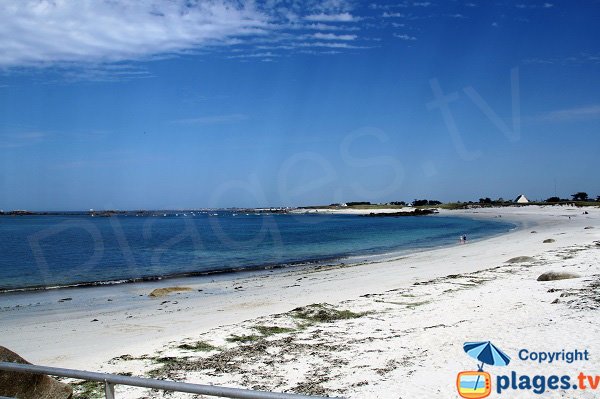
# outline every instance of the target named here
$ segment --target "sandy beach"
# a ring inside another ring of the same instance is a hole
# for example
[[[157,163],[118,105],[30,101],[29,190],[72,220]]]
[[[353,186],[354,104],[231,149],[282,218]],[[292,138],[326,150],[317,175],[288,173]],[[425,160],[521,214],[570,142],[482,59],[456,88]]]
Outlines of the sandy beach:
[[[380,262],[306,269],[287,269],[98,287],[52,290],[43,292],[3,294],[0,298],[0,343],[34,363],[55,366],[259,389],[356,398],[458,398],[454,383],[459,370],[476,370],[476,362],[462,352],[464,341],[492,341],[514,358],[509,370],[527,374],[577,374],[580,370],[600,374],[600,325],[597,320],[600,297],[600,208],[526,206],[449,211],[440,210],[440,214],[480,218],[500,218],[520,225],[512,232],[483,240],[410,254]],[[522,348],[540,351],[588,350],[592,357],[585,363],[556,362],[551,365],[516,359]],[[163,397],[137,388],[116,387],[119,398]],[[580,277],[556,281],[537,281],[538,276],[549,271],[573,273]],[[188,289],[156,297],[148,297],[154,289],[179,286]],[[507,389],[502,395],[509,398],[537,397],[534,393]],[[548,391],[544,397],[574,397],[570,391]],[[582,398],[595,398],[593,391],[576,393]],[[510,373],[490,366],[490,373]]]

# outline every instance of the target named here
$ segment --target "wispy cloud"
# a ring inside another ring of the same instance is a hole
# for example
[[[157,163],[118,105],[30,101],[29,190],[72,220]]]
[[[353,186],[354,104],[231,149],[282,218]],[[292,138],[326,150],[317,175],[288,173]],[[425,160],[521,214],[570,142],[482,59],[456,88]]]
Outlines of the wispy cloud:
[[[362,46],[352,45],[347,43],[341,42],[331,42],[327,41],[327,42],[320,41],[318,42],[308,42],[298,43],[298,47],[324,47],[340,49],[360,49],[369,48],[366,46]]]
[[[568,66],[587,65],[596,65],[600,64],[600,54],[595,54],[583,52],[581,54],[564,57],[554,57],[544,58],[536,57],[528,58],[523,61],[524,64],[554,65],[552,64]]]
[[[0,133],[0,148],[16,148],[30,146],[42,143],[46,139],[48,135],[44,132],[32,131],[31,132],[9,133]]]
[[[357,26],[339,25],[332,25],[321,23],[311,23],[307,24],[303,24],[297,25],[297,29],[319,30],[320,31],[357,31],[361,29]]]
[[[224,124],[235,123],[243,121],[248,119],[247,115],[237,113],[239,114],[232,114],[216,115],[204,116],[193,118],[179,119],[171,122],[175,124],[190,125],[205,125]],[[265,55],[260,56],[265,58]]]
[[[416,37],[405,34],[402,34],[394,33],[393,36],[399,39],[407,41],[416,41],[417,39]]]
[[[358,37],[355,35],[338,35],[331,33],[316,33],[312,35],[313,38],[321,40],[336,40],[349,41],[354,40]]]
[[[269,51],[270,52],[268,52],[247,53],[232,55],[227,58],[233,59],[254,58],[260,58],[271,59],[275,57],[279,57],[280,55]]]
[[[326,46],[341,48],[367,48],[341,44],[348,41],[369,39],[366,34],[360,35],[362,18],[352,13],[358,3],[348,0],[317,0],[295,1],[257,2],[249,0],[217,0],[205,1],[171,0],[167,1],[151,0],[128,2],[109,0],[23,0],[0,6],[0,72],[5,74],[20,71],[33,72],[51,67],[62,80],[73,81],[82,80],[103,81],[124,80],[152,77],[151,73],[140,62],[180,56],[214,53],[221,54],[226,58],[259,58],[258,56],[230,57],[231,53],[239,49],[248,53],[259,52],[261,46],[273,47],[277,43],[279,52],[301,51],[312,39],[314,47],[323,47],[323,41],[337,42]],[[270,54],[271,59],[283,54]]]
[[[595,119],[600,118],[600,104],[595,104],[593,105],[552,111],[541,114],[533,118],[535,121],[544,122],[556,122],[577,121]]]
[[[398,18],[405,17],[405,15],[401,13],[395,12],[389,12],[387,11],[382,14],[383,19],[384,18]]]
[[[102,0],[56,1],[47,0],[23,0],[4,4],[0,7],[0,39],[3,49],[0,53],[0,65],[4,67],[79,62],[112,62],[150,57],[159,54],[180,53],[199,46],[217,44],[233,38],[261,34],[269,27],[268,16],[251,6],[235,6],[232,2],[218,1],[192,3],[182,0],[158,1],[121,2]]]
[[[555,4],[546,2],[545,3],[537,4],[516,4],[515,7],[521,9],[546,9],[553,8]]]
[[[68,81],[85,81],[106,82],[123,81],[144,78],[149,78],[153,76],[149,71],[141,66],[137,65],[136,66],[122,63],[116,63],[114,64],[108,64],[88,65],[78,68],[64,68],[61,75],[61,79]]]
[[[211,54],[228,59],[272,61],[294,53],[310,53],[309,48],[314,46],[315,54],[322,54],[322,48],[344,50],[372,48],[368,44],[390,35],[385,30],[391,27],[400,28],[394,35],[397,39],[415,42],[418,38],[404,32],[415,32],[412,21],[448,18],[472,18],[467,9],[480,4],[472,0],[464,4],[456,4],[459,8],[451,12],[429,12],[441,6],[439,2],[406,0],[366,4],[353,0],[152,0],[130,1],[103,0],[20,0],[13,2],[0,3],[0,74],[36,71],[47,73],[50,66],[58,80],[75,81],[117,81],[152,77],[151,69],[143,62],[166,58]],[[553,8],[553,3],[545,2],[527,3],[501,5],[506,8]],[[55,83],[45,75],[45,82]]]
[[[347,12],[343,12],[345,13],[331,14],[322,13],[316,14],[308,15],[304,18],[309,21],[324,22],[352,22],[360,20],[360,18],[353,15]]]

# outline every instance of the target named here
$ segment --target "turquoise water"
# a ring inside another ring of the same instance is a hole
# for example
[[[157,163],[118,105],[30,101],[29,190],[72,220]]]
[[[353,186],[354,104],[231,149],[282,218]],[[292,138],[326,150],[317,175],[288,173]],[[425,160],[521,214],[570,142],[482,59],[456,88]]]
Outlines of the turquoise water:
[[[456,245],[459,235],[466,234],[469,240],[504,233],[515,226],[507,223],[452,217],[431,216],[391,218],[374,218],[352,215],[340,215],[238,214],[221,211],[208,213],[190,213],[157,217],[116,216],[110,217],[68,216],[42,216],[0,217],[0,290],[53,287],[144,280],[170,276],[198,275],[207,273],[289,266],[293,265],[349,262],[349,258],[396,253],[404,251],[447,245]]]

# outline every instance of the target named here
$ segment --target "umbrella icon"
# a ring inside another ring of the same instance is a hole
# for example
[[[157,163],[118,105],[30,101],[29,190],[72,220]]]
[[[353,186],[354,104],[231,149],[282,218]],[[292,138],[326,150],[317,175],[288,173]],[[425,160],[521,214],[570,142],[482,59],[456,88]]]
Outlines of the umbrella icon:
[[[507,366],[510,362],[510,357],[503,352],[489,341],[482,342],[466,342],[463,346],[464,351],[470,356],[481,362],[481,365],[478,366],[481,372],[483,369],[483,365],[485,364],[497,366]]]
[[[507,366],[510,362],[510,357],[504,353],[489,341],[485,341],[481,342],[468,342],[464,343],[463,348],[468,355],[481,362],[481,365],[478,366],[479,372],[483,371],[483,365],[485,364],[497,366]],[[479,374],[474,386],[477,387],[481,376]]]

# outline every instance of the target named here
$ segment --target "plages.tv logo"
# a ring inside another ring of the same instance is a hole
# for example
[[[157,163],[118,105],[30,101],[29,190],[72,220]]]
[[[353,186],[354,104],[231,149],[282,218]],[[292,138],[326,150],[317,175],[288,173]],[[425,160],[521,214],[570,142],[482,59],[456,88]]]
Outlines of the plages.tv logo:
[[[473,399],[484,398],[490,395],[492,388],[491,375],[483,370],[484,364],[495,366],[507,366],[510,362],[510,358],[498,348],[489,341],[483,342],[468,342],[464,343],[463,348],[467,354],[479,362],[477,371],[463,371],[458,373],[456,383],[457,389],[460,396],[464,398]]]

